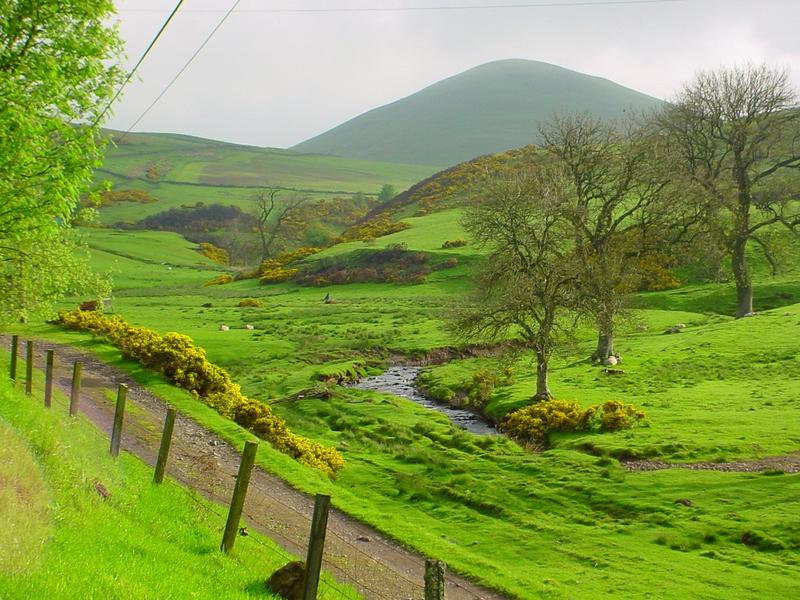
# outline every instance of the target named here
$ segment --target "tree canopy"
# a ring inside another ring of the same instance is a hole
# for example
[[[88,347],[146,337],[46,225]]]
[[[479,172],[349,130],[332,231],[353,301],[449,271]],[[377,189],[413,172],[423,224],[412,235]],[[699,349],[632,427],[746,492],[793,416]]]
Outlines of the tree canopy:
[[[86,271],[71,263],[68,269],[64,261],[66,254],[54,247],[73,243],[74,238],[63,231],[70,225],[80,197],[89,185],[93,168],[101,158],[102,146],[100,127],[121,74],[116,62],[122,48],[116,29],[106,24],[114,5],[108,0],[0,0],[0,200],[0,267],[5,284],[0,287],[2,315],[24,318],[28,311],[40,308],[45,299],[36,293],[43,270],[61,269],[60,278],[70,275],[77,279]],[[65,291],[69,286],[65,281],[56,288]],[[39,277],[30,277],[32,265]]]

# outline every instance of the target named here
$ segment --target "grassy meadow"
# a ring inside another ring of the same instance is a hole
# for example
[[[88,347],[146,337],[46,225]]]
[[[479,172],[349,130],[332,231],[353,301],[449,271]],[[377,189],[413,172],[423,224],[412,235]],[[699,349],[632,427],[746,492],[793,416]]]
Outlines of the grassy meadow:
[[[0,596],[6,600],[40,598],[135,598],[139,599],[232,598],[272,598],[262,584],[272,571],[288,561],[287,554],[273,542],[256,532],[238,540],[233,553],[227,556],[218,551],[226,510],[167,479],[161,486],[152,485],[152,469],[124,451],[116,462],[109,457],[107,437],[82,418],[72,419],[67,416],[67,399],[57,394],[49,411],[3,379],[0,384],[0,515]],[[352,591],[328,579],[325,597],[357,597]],[[42,373],[36,372],[35,398],[42,397]],[[95,489],[100,482],[109,496],[103,499]],[[8,359],[4,352],[2,360],[5,369]]]
[[[152,203],[117,202],[101,211],[102,223],[133,222],[153,214],[184,205],[197,203],[234,205],[244,209],[249,206],[256,191],[268,186],[282,188],[282,195],[300,195],[318,199],[362,193],[376,196],[383,184],[391,184],[399,191],[435,172],[435,167],[395,164],[295,152],[280,149],[245,146],[175,134],[146,134],[132,133],[110,148],[102,169],[98,170],[96,180],[112,182],[115,190],[144,190],[158,200]]]
[[[635,404],[647,413],[645,425],[615,433],[556,434],[548,451],[534,454],[501,436],[480,437],[453,427],[442,415],[395,396],[341,387],[327,401],[298,393],[316,386],[320,376],[345,372],[357,364],[377,373],[396,355],[421,357],[431,350],[460,344],[443,324],[447,312],[470,290],[469,275],[482,254],[473,246],[442,250],[442,242],[463,237],[456,210],[407,219],[413,228],[370,242],[354,242],[330,248],[313,259],[404,242],[411,249],[457,257],[458,267],[432,273],[424,285],[354,284],[320,288],[242,281],[222,286],[199,287],[215,273],[175,235],[91,230],[86,234],[100,264],[112,255],[117,271],[113,310],[134,324],[186,334],[206,349],[211,360],[228,369],[247,395],[270,403],[296,432],[338,447],[348,464],[335,483],[279,454],[262,456],[259,463],[302,490],[332,492],[335,505],[428,555],[444,558],[451,568],[519,598],[598,598],[613,595],[629,598],[753,598],[793,596],[798,574],[800,476],[780,472],[746,473],[678,469],[629,473],[617,459],[628,457],[682,462],[746,460],[798,451],[800,442],[800,274],[795,269],[773,279],[757,268],[756,317],[733,320],[734,291],[731,284],[688,285],[674,290],[641,294],[618,341],[625,375],[612,377],[585,361],[594,338],[589,328],[556,360],[551,375],[554,394],[587,405],[615,399]],[[477,369],[513,370],[513,378],[490,395],[486,411],[497,418],[528,402],[536,384],[529,355],[510,359],[470,358],[428,368],[428,378],[457,391],[466,387]],[[100,340],[39,323],[21,330],[88,348],[121,367],[233,442],[244,440],[245,432],[154,376],[120,359],[118,352]],[[238,301],[251,296],[263,300],[263,308],[239,308]],[[665,328],[680,322],[687,326],[680,334],[664,335]],[[175,252],[168,269],[157,261],[165,252]],[[321,302],[329,291],[336,303]]]

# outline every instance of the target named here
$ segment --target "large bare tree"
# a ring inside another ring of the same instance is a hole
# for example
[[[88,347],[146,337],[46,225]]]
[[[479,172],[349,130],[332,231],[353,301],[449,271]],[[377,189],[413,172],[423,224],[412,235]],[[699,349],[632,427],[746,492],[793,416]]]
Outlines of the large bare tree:
[[[546,153],[564,169],[571,181],[572,193],[563,195],[560,208],[561,214],[570,224],[576,252],[580,262],[583,300],[597,327],[597,345],[592,355],[593,361],[602,362],[616,355],[614,347],[615,326],[630,294],[638,285],[640,259],[648,249],[648,240],[658,229],[665,216],[662,201],[668,178],[657,163],[658,141],[633,118],[616,121],[602,121],[584,113],[557,116],[539,128]]]
[[[476,242],[488,248],[489,252],[476,276],[474,298],[455,314],[454,326],[464,338],[501,339],[515,338],[535,355],[537,379],[535,399],[551,398],[548,380],[549,362],[560,340],[575,328],[574,308],[577,304],[575,258],[568,230],[558,210],[567,191],[568,181],[560,169],[540,167],[489,178],[485,192],[464,212],[463,225]]]
[[[736,317],[753,313],[753,285],[747,258],[747,248],[750,243],[762,248],[768,261],[773,261],[768,232],[772,227],[784,226],[796,232],[800,226],[797,171],[800,166],[800,111],[797,94],[790,84],[787,72],[763,65],[722,69],[698,74],[656,117],[656,122],[662,129],[679,173],[698,191],[706,230],[713,234],[729,257],[737,294]]]

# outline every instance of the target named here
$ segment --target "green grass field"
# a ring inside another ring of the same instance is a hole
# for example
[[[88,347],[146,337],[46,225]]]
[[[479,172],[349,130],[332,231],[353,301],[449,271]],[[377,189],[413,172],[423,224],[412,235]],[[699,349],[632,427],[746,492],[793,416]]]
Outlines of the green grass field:
[[[175,235],[168,242],[177,254],[172,271],[151,266],[161,251],[144,250],[156,242],[137,244],[137,235],[89,231],[89,244],[115,257],[123,256],[113,310],[135,324],[188,334],[241,383],[247,396],[275,402],[274,407],[298,433],[338,446],[348,463],[338,481],[325,484],[318,475],[286,458],[261,463],[299,488],[312,492],[324,485],[332,492],[334,504],[425,553],[445,559],[452,568],[520,598],[740,598],[793,597],[799,572],[800,528],[795,517],[800,506],[800,475],[776,473],[731,473],[680,469],[628,473],[618,461],[621,455],[672,461],[733,461],[794,452],[800,448],[800,279],[796,270],[771,279],[757,266],[756,318],[732,320],[733,293],[731,284],[688,285],[675,290],[642,294],[618,342],[626,375],[611,378],[585,361],[594,333],[582,329],[578,346],[567,349],[553,366],[551,386],[556,395],[586,405],[616,398],[646,410],[646,425],[614,433],[560,434],[546,452],[535,454],[502,437],[479,437],[455,428],[442,415],[397,397],[340,387],[331,400],[289,400],[288,396],[311,386],[319,375],[344,370],[355,361],[379,370],[395,355],[421,355],[432,349],[459,345],[442,320],[469,290],[469,275],[481,253],[471,245],[443,251],[443,241],[464,237],[455,210],[407,220],[414,227],[366,245],[360,242],[330,248],[320,256],[345,255],[348,251],[402,242],[412,249],[457,256],[459,267],[434,273],[421,285],[361,284],[307,289],[289,283],[264,286],[253,280],[202,289],[188,274],[214,275],[196,266]],[[120,359],[117,351],[100,341],[39,323],[19,330],[81,345],[126,369],[204,423],[236,442],[246,434],[187,396]],[[535,385],[529,356],[514,358],[514,380],[491,395],[487,411],[498,416],[528,402]],[[429,368],[440,384],[459,389],[477,369],[509,366],[495,358],[472,358]],[[263,308],[238,308],[238,301],[248,296],[263,299]],[[688,326],[679,334],[663,335],[664,328],[680,322]],[[336,303],[322,304],[329,291]]]
[[[316,199],[360,193],[376,196],[384,184],[391,184],[399,191],[432,174],[436,168],[414,165],[394,164],[301,153],[278,149],[244,146],[174,134],[135,134],[130,134],[117,146],[109,149],[102,169],[97,172],[96,181],[111,181],[115,190],[140,189],[148,192],[159,200],[149,204],[119,202],[100,210],[102,223],[133,222],[161,211],[199,202],[233,205],[246,209],[258,189],[269,186],[283,188],[282,195],[301,195]],[[152,180],[147,178],[148,170],[154,167],[157,171]]]
[[[271,598],[262,584],[272,571],[289,560],[288,555],[272,541],[255,532],[239,540],[231,556],[218,551],[226,510],[168,480],[160,486],[152,485],[152,469],[124,451],[116,462],[108,456],[108,439],[85,420],[68,418],[66,400],[58,395],[49,411],[16,389],[4,378],[0,383],[0,516],[0,597],[8,600],[40,598]],[[356,597],[353,592],[329,579],[325,593],[330,597]],[[107,489],[109,498],[103,499],[95,489],[97,481]],[[41,398],[41,374],[37,373],[35,397]]]

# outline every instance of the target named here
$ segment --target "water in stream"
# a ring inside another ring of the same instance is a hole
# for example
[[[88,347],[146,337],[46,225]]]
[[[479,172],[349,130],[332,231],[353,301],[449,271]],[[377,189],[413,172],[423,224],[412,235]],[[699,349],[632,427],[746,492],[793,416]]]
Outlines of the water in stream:
[[[471,411],[452,407],[437,402],[421,394],[414,385],[420,369],[419,367],[393,366],[380,375],[366,378],[351,386],[356,388],[389,393],[409,399],[427,408],[435,410],[445,414],[456,425],[476,434],[485,435],[494,435],[498,433],[495,427]]]

